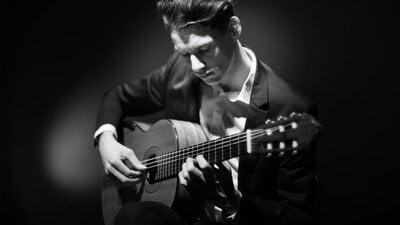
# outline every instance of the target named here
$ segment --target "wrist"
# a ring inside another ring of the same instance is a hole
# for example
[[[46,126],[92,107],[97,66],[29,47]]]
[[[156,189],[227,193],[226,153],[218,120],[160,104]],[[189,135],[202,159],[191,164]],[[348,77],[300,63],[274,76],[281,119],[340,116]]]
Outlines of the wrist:
[[[113,132],[109,131],[105,131],[101,133],[98,138],[99,138],[98,141],[99,145],[107,145],[112,142],[115,141],[116,141],[116,137],[114,136]]]

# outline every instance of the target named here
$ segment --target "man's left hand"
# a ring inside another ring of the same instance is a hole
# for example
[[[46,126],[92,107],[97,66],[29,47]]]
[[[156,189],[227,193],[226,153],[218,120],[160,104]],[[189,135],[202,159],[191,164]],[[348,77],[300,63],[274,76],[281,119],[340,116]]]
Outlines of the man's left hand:
[[[182,169],[178,175],[180,184],[186,187],[191,195],[210,202],[223,209],[230,210],[237,210],[241,196],[240,192],[236,191],[234,188],[232,178],[230,172],[225,168],[217,168],[213,169],[206,159],[201,154],[195,158],[187,158],[186,162],[182,164]]]

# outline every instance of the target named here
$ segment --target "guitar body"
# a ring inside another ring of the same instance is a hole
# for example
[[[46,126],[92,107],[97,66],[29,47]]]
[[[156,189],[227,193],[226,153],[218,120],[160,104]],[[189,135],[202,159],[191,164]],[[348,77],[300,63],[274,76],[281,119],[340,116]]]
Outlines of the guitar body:
[[[137,128],[133,131],[124,131],[124,145],[134,150],[138,160],[143,161],[185,147],[193,145],[207,141],[207,138],[200,125],[189,122],[174,120],[160,120],[147,131],[143,131]],[[148,173],[144,182],[138,188],[118,185],[106,174],[103,179],[102,194],[103,217],[106,225],[113,225],[115,218],[123,204],[132,201],[154,201],[162,203],[170,207],[174,200],[178,182],[176,177],[160,181],[153,182]],[[157,176],[157,170],[151,176]]]

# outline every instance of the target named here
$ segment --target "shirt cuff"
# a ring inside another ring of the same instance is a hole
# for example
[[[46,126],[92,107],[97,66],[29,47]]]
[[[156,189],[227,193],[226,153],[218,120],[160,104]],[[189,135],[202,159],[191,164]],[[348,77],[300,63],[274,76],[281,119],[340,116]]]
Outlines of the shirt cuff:
[[[95,132],[93,137],[96,144],[98,142],[98,138],[103,132],[108,131],[112,132],[113,136],[117,139],[118,139],[118,136],[115,126],[111,124],[104,124],[100,126]]]

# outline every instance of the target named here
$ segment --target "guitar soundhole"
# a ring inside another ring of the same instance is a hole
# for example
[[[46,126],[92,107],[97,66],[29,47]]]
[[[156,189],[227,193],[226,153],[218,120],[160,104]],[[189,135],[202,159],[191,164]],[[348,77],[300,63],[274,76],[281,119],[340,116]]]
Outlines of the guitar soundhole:
[[[160,187],[161,186],[161,182],[159,182],[158,176],[159,176],[158,172],[158,168],[156,160],[157,156],[161,155],[161,151],[155,146],[153,146],[146,150],[144,154],[142,159],[147,161],[146,165],[148,168],[146,176],[146,181],[144,187],[145,192],[149,193],[153,193],[157,191]]]
[[[156,181],[157,167],[152,167],[154,168],[149,169],[146,176],[147,182],[151,185],[153,185],[155,182]],[[156,155],[152,155],[147,159],[152,159],[156,157]]]

